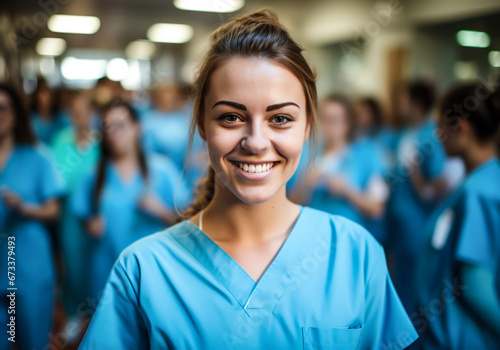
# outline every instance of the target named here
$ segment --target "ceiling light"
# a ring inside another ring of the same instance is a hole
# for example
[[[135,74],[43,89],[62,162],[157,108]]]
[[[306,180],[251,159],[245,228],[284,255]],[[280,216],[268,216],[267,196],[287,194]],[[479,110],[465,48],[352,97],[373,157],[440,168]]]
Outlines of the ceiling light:
[[[54,15],[49,18],[48,23],[48,28],[53,32],[65,33],[84,34],[94,34],[100,27],[100,21],[98,17],[92,16],[84,16],[62,15]]]
[[[156,53],[156,48],[155,44],[147,40],[138,40],[136,41],[130,42],[127,46],[125,50],[125,55],[130,59],[149,59]]]
[[[128,65],[127,61],[122,58],[114,58],[108,62],[106,70],[106,74],[108,78],[114,81],[119,81],[127,77],[128,71]]]
[[[462,30],[457,33],[456,37],[458,42],[461,46],[468,47],[485,48],[490,45],[490,38],[488,34],[484,32]]]
[[[488,58],[489,62],[492,67],[500,67],[500,51],[490,51],[488,55]]]
[[[37,43],[36,47],[36,51],[39,55],[50,56],[58,56],[62,54],[65,50],[67,45],[65,40],[60,38],[41,38]]]
[[[150,40],[155,42],[168,43],[184,43],[188,41],[192,38],[193,34],[193,29],[191,26],[183,24],[177,24],[159,23],[151,26],[148,30],[147,35]]]
[[[95,80],[100,78],[105,75],[106,67],[106,60],[102,59],[79,59],[72,57],[67,57],[62,60],[61,66],[61,72],[64,78],[71,80]]]
[[[184,10],[195,11],[210,12],[227,13],[236,11],[240,9],[244,6],[244,0],[174,0],[174,6],[180,9]]]

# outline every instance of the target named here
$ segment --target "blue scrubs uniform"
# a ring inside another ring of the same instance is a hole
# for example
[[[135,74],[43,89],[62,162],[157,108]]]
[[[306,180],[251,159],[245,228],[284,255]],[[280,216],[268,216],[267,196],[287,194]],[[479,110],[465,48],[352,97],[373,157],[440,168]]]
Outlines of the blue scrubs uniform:
[[[50,120],[46,120],[41,118],[38,113],[34,112],[31,117],[31,124],[35,133],[40,140],[47,145],[51,144],[55,135],[60,131],[69,126],[70,126],[70,122],[66,114],[59,115],[59,114],[54,115]]]
[[[153,110],[143,116],[141,121],[143,132],[143,147],[145,152],[152,152],[165,155],[170,158],[179,169],[183,169],[188,149],[188,138],[190,119],[190,113],[186,110],[182,110],[175,112],[167,113],[163,113]]]
[[[79,349],[295,349],[404,349],[417,338],[417,334],[396,294],[387,270],[383,249],[365,229],[349,220],[307,207],[301,207],[301,212],[289,236],[272,262],[258,282],[254,281],[231,257],[189,220],[185,220],[167,229],[137,242],[125,250],[113,268],[102,298]]]
[[[383,172],[382,159],[377,153],[373,143],[367,140],[361,140],[348,145],[339,158],[329,164],[327,160],[319,158],[318,163],[325,172],[325,177],[330,176],[340,176],[352,188],[358,191],[364,191],[366,188],[371,177],[375,175],[383,177]],[[320,179],[317,185],[313,189],[310,205],[312,207],[336,215],[341,215],[362,225],[366,225],[366,218],[357,208],[344,198],[331,193],[324,181]]]
[[[97,209],[94,207],[92,198],[97,174],[93,171],[86,176],[75,191],[72,200],[73,211],[78,218],[86,220],[95,215],[100,215],[104,220],[104,230],[102,238],[92,239],[90,251],[90,281],[89,285],[91,298],[99,298],[111,268],[122,250],[135,241],[146,236],[154,233],[166,227],[165,223],[140,208],[139,201],[142,196],[149,192],[155,196],[166,206],[171,209],[178,208],[182,210],[191,197],[184,182],[180,181],[180,173],[173,163],[163,156],[159,155],[150,155],[147,160],[149,172],[149,179],[145,182],[138,168],[130,180],[124,181],[111,163],[107,163],[105,182]]]
[[[10,349],[12,343],[7,341],[6,326],[10,321],[7,307],[9,301],[5,298],[10,291],[6,289],[15,287],[15,304],[16,342],[20,350],[27,349],[41,349],[48,345],[52,322],[55,275],[55,270],[52,246],[47,227],[39,221],[29,219],[6,207],[2,199],[0,201],[0,232],[2,236],[0,240],[0,281],[1,299],[0,321],[3,329],[0,344],[0,349]],[[58,177],[52,164],[44,155],[31,146],[25,145],[17,145],[13,149],[4,167],[0,172],[0,179],[1,189],[17,193],[25,203],[34,204],[41,204],[49,200],[61,197],[64,193],[64,182]],[[8,244],[12,240],[15,244],[15,271],[8,270]],[[15,272],[15,286],[9,285],[8,271]]]
[[[410,178],[410,162],[420,168],[425,179],[433,179],[442,175],[446,158],[443,147],[435,134],[435,124],[429,120],[417,129],[411,129],[403,132],[398,143],[398,150],[395,170],[389,176],[389,184],[391,191],[391,196],[388,203],[389,240],[395,261],[394,272],[394,282],[402,301],[410,314],[414,311],[415,301],[413,293],[413,286],[416,274],[415,267],[422,244],[424,235],[423,228],[438,203],[421,199],[414,188]]]
[[[500,162],[496,157],[475,169],[458,189],[437,209],[427,227],[424,247],[419,265],[417,291],[419,310],[411,317],[421,336],[418,343],[422,349],[497,349],[500,343],[500,334],[496,334],[478,319],[473,310],[469,310],[460,299],[460,295],[467,286],[461,285],[458,273],[458,267],[461,262],[484,267],[496,271],[500,263]]]
[[[77,145],[76,132],[73,127],[68,127],[57,134],[54,138],[51,149],[55,163],[60,173],[65,179],[68,194],[61,203],[61,219],[59,225],[59,239],[63,261],[63,302],[66,312],[70,316],[76,316],[79,306],[89,294],[87,287],[89,283],[88,269],[89,259],[88,255],[90,239],[84,231],[80,222],[71,209],[72,197],[76,187],[88,170],[98,162],[100,152],[97,140],[91,139],[82,147]]]
[[[385,131],[381,130],[379,133],[370,137],[362,137],[356,140],[355,144],[359,150],[359,154],[355,158],[355,162],[366,171],[369,180],[373,174],[387,183],[387,178],[391,168],[392,158],[392,152],[388,149],[392,135],[389,131]],[[376,218],[372,218],[364,216],[363,221],[363,226],[384,246],[387,240],[387,221],[386,212],[380,217]]]

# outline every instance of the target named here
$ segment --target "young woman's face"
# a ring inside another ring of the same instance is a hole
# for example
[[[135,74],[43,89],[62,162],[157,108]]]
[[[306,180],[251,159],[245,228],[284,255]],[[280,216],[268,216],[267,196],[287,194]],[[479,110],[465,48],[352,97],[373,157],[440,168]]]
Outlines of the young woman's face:
[[[330,101],[326,101],[322,103],[320,110],[320,121],[323,138],[327,144],[338,144],[348,142],[349,126],[348,116],[344,105],[338,102]]]
[[[111,109],[103,115],[103,123],[105,130],[104,142],[106,142],[111,152],[115,156],[121,156],[131,152],[135,152],[139,136],[139,129],[138,124],[134,123],[126,108],[121,107],[117,107]]]
[[[297,78],[285,66],[270,60],[254,58],[232,58],[221,64],[211,75],[209,89],[204,101],[205,116],[198,125],[201,137],[207,141],[210,160],[216,174],[216,183],[222,191],[228,189],[244,203],[262,203],[273,197],[286,183],[292,176],[297,167],[303,146],[309,134],[309,125],[306,112],[306,100],[303,87]]]
[[[7,94],[0,90],[0,137],[4,137],[12,132],[14,128],[14,118],[15,120],[13,105],[12,107],[12,102]]]

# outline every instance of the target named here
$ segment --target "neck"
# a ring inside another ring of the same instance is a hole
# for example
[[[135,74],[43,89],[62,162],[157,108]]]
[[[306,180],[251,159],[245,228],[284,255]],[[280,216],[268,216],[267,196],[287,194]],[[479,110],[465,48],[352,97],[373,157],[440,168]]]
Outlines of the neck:
[[[496,155],[496,149],[494,143],[486,143],[482,144],[478,143],[470,144],[466,149],[465,153],[463,157],[467,173],[471,172],[475,169],[483,164]]]
[[[287,228],[291,226],[292,222],[297,216],[300,210],[298,206],[290,201],[286,196],[286,187],[284,186],[270,199],[265,202],[257,204],[252,204],[244,203],[238,198],[227,188],[221,189],[216,185],[216,193],[209,205],[205,208],[203,217],[210,217],[210,222],[208,226],[217,227],[217,232],[213,238],[217,240],[247,242],[261,242],[286,233]]]
[[[85,144],[89,141],[88,138],[89,133],[90,129],[85,127],[86,128],[79,128],[75,129],[76,135],[76,140],[77,144]]]
[[[112,157],[112,161],[117,167],[137,166],[138,162],[136,152],[128,152],[120,155],[116,155]]]

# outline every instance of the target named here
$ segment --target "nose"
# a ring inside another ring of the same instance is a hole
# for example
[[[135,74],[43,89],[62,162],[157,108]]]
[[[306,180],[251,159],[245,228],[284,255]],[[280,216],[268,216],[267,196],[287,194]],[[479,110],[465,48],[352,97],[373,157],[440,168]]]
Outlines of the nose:
[[[268,147],[269,143],[269,139],[268,134],[264,128],[264,124],[257,122],[256,122],[249,124],[247,135],[242,139],[241,144],[242,149],[252,154],[258,154],[264,152]]]

